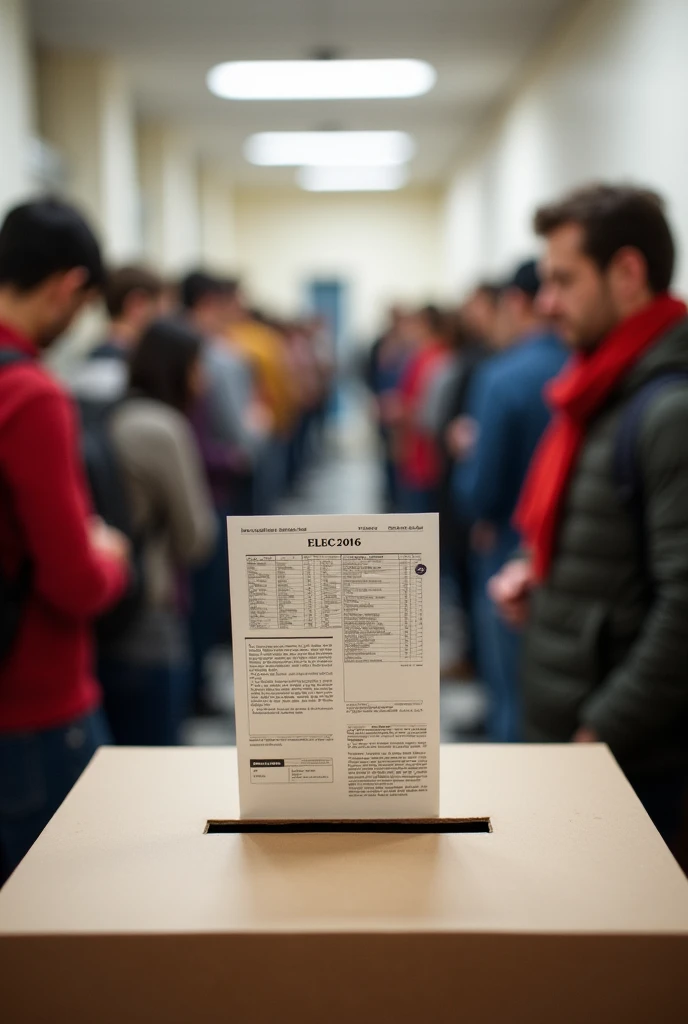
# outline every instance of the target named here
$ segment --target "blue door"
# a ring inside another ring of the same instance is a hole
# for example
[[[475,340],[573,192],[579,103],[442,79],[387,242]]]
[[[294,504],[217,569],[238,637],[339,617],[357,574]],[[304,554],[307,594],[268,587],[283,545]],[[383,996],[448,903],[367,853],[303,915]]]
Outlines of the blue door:
[[[336,364],[340,368],[344,361],[346,344],[345,335],[345,318],[346,286],[342,281],[335,279],[314,279],[307,285],[307,300],[310,313],[324,319],[333,338]],[[341,410],[341,398],[339,386],[336,385],[332,403],[332,412],[337,415]]]

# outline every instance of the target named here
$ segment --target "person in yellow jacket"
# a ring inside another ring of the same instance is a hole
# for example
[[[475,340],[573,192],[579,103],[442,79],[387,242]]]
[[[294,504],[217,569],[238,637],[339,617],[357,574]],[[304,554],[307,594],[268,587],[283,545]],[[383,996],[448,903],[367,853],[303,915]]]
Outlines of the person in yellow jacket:
[[[252,365],[260,395],[273,414],[275,432],[282,440],[289,440],[297,421],[299,410],[298,386],[293,376],[285,341],[279,331],[257,317],[246,308],[238,286],[234,285],[234,291],[231,317],[225,332],[226,339],[229,346],[242,352]]]
[[[272,415],[273,442],[257,482],[257,511],[272,512],[275,502],[283,492],[286,484],[289,444],[298,425],[301,409],[298,383],[294,375],[286,340],[279,331],[251,312],[245,304],[238,283],[232,282],[227,284],[230,301],[225,338],[229,347],[242,353],[252,366],[259,396]]]

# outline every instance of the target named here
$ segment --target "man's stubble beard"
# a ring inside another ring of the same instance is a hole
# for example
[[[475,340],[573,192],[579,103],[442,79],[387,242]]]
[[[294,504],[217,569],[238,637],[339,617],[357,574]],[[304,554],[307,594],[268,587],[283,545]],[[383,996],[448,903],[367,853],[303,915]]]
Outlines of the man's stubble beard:
[[[597,350],[606,337],[619,323],[621,318],[616,309],[608,288],[603,286],[600,290],[597,303],[593,308],[599,310],[599,315],[593,325],[591,314],[589,326],[581,328],[573,342],[573,347],[584,354],[589,354]]]

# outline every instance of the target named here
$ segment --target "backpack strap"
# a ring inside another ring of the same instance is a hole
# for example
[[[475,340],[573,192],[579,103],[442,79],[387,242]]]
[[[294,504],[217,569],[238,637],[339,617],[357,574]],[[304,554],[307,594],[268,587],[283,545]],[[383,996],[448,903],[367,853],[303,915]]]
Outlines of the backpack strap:
[[[649,380],[632,398],[624,410],[616,437],[613,455],[613,477],[617,492],[623,504],[630,513],[635,522],[644,562],[646,544],[644,491],[639,446],[640,434],[647,410],[657,396],[672,386],[679,384],[688,385],[688,370],[676,370],[663,373]]]
[[[28,355],[20,351],[9,348],[0,349],[0,369],[13,365],[32,361]]]
[[[6,660],[14,645],[20,627],[23,611],[30,594],[33,580],[33,566],[28,556],[23,558],[16,576],[11,580],[6,578],[4,573],[0,572],[0,607],[2,611],[2,621],[0,625],[0,665]],[[16,364],[31,362],[31,357],[20,351],[8,348],[0,350],[0,370]]]

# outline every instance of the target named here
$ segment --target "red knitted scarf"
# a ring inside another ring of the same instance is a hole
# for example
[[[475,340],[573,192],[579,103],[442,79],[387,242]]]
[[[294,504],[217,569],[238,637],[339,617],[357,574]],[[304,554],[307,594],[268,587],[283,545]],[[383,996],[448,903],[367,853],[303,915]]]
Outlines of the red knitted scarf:
[[[555,415],[536,452],[515,513],[514,523],[531,551],[536,578],[541,581],[546,578],[550,567],[562,503],[583,441],[587,422],[601,407],[618,383],[660,336],[686,316],[687,305],[667,295],[661,295],[650,305],[612,330],[593,353],[576,355],[547,389],[547,397]]]

